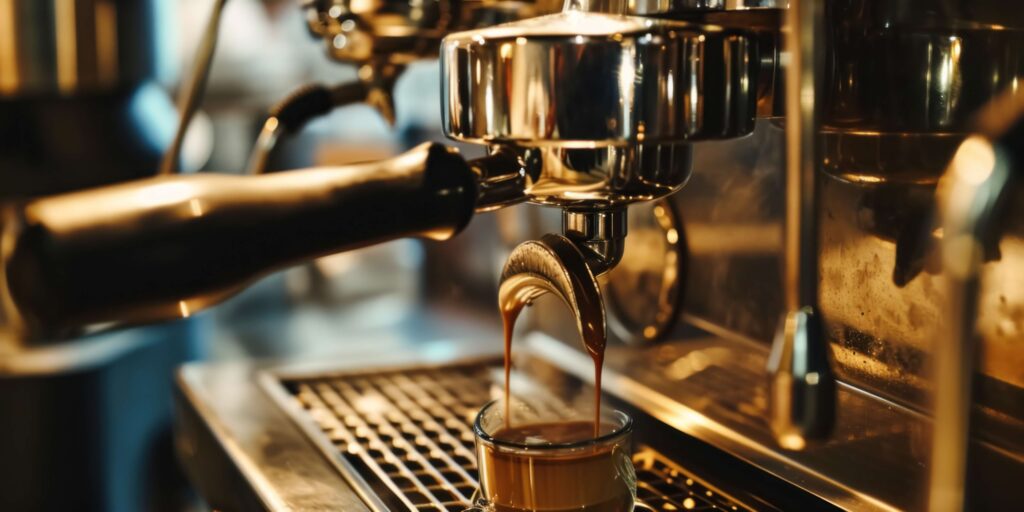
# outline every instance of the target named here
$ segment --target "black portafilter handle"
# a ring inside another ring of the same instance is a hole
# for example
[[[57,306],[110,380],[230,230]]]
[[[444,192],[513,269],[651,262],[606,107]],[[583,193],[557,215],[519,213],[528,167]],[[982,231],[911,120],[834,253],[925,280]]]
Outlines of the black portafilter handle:
[[[397,157],[372,163],[291,171],[257,176],[203,174],[160,177],[34,200],[17,208],[0,236],[6,284],[9,306],[28,334],[54,339],[76,333],[84,325],[151,322],[185,316],[227,298],[261,275],[303,260],[404,237],[422,237],[444,241],[466,226],[474,211],[478,189],[473,169],[457,152],[439,144],[424,144]]]

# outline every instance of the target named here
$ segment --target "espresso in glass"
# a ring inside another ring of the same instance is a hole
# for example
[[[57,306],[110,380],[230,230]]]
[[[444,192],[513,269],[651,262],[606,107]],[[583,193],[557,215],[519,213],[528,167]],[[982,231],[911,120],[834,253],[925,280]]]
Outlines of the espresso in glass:
[[[504,404],[498,400],[483,407],[474,425],[480,480],[481,508],[498,512],[553,512],[586,510],[600,512],[623,512],[633,510],[636,490],[635,474],[630,456],[632,420],[623,412],[609,411],[602,414],[599,435],[595,438],[593,421],[530,413],[527,420],[506,422]]]

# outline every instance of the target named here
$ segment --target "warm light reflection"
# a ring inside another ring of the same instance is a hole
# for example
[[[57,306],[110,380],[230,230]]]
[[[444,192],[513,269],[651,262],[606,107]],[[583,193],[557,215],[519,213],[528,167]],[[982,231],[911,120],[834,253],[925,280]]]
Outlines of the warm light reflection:
[[[965,140],[961,145],[952,161],[952,169],[958,178],[971,185],[980,185],[990,177],[995,168],[996,162],[996,157],[994,149],[986,139],[978,136],[972,136]]]
[[[189,183],[179,182],[166,182],[144,187],[136,193],[136,199],[141,205],[154,207],[174,204],[187,200],[193,193],[193,187]]]
[[[634,100],[633,95],[634,88],[633,85],[637,78],[637,72],[633,58],[626,57],[622,59],[619,68],[619,84],[621,97],[620,100],[625,105],[632,105]],[[623,117],[622,121],[627,127],[632,125],[632,113],[630,108],[623,108],[622,113]]]
[[[390,410],[389,402],[381,397],[380,395],[363,395],[354,400],[352,405],[356,410],[365,415],[382,415]]]
[[[204,213],[204,209],[201,200],[197,198],[194,198],[189,201],[189,207],[193,217],[201,217]]]
[[[98,78],[102,84],[111,84],[116,81],[118,70],[118,46],[117,13],[116,6],[110,1],[101,1],[96,3],[94,8],[96,37],[97,63]]]
[[[782,448],[793,451],[800,451],[804,449],[806,445],[806,442],[803,437],[794,433],[781,435],[778,440],[779,443]]]
[[[14,0],[0,0],[0,94],[14,92],[19,86],[19,66],[17,48],[16,44],[18,33],[15,27],[15,13]]]
[[[64,92],[74,91],[78,84],[78,73],[77,24],[75,4],[76,0],[56,0],[54,5],[56,25],[57,69],[57,78],[60,89]]]

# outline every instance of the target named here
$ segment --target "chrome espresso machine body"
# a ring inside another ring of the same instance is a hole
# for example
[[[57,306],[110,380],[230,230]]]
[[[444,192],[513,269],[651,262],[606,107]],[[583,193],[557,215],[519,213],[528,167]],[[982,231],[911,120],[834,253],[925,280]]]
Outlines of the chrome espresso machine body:
[[[303,3],[312,31],[337,59],[362,65],[358,90],[301,93],[281,105],[264,127],[250,168],[258,174],[281,131],[339,105],[366,100],[389,118],[391,85],[405,63],[439,53],[444,135],[487,151],[473,160],[439,144],[425,145],[390,160],[343,168],[318,168],[253,176],[168,176],[26,201],[10,208],[0,245],[0,290],[14,351],[31,351],[96,327],[181,317],[218,302],[267,271],[309,258],[408,235],[450,241],[429,247],[425,274],[446,283],[424,298],[423,315],[366,340],[365,347],[316,360],[184,366],[177,378],[176,445],[180,460],[207,503],[218,509],[464,510],[478,480],[468,421],[500,384],[500,330],[492,307],[496,292],[535,305],[517,333],[515,387],[541,386],[572,395],[593,385],[592,362],[576,340],[581,334],[609,334],[603,387],[607,400],[637,416],[638,500],[646,510],[996,510],[1019,504],[1024,473],[1020,272],[1017,174],[1024,164],[1023,16],[997,0],[653,1],[569,0],[565,6],[451,1],[366,3],[313,0]],[[316,108],[295,110],[308,98],[320,94]],[[527,202],[548,208],[510,207]]]

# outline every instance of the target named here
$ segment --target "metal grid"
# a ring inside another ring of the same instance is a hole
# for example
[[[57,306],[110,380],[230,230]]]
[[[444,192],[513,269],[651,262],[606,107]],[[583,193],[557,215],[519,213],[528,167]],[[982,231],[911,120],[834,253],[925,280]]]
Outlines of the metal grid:
[[[682,511],[686,510],[707,511],[711,510],[744,511],[753,510],[736,501],[679,466],[671,462],[653,450],[644,448],[635,453],[633,458],[637,473],[637,498],[641,505],[638,509],[645,508],[658,511]]]
[[[490,399],[493,369],[487,365],[473,364],[430,369],[415,369],[290,380],[285,385],[342,456],[373,473],[361,475],[366,481],[379,480],[408,510],[431,511],[462,511],[470,502],[478,482],[471,424],[478,409]],[[750,510],[704,483],[650,449],[642,448],[634,457],[638,480],[638,509],[665,511],[684,510]]]

